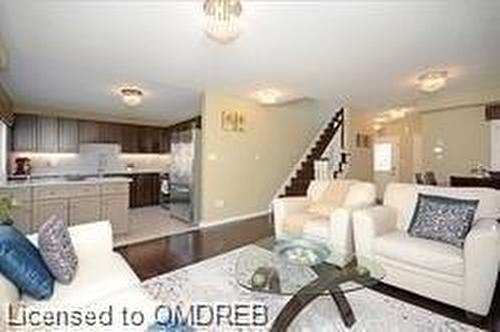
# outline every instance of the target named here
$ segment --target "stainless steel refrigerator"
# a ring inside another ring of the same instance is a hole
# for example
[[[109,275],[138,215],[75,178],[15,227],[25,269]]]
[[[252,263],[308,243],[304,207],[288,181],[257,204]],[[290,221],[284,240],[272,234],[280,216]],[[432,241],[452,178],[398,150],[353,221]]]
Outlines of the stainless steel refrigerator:
[[[171,135],[171,149],[170,180],[170,210],[172,217],[190,223],[199,223],[200,198],[201,144],[201,132],[194,123],[191,127],[180,130],[174,130]]]

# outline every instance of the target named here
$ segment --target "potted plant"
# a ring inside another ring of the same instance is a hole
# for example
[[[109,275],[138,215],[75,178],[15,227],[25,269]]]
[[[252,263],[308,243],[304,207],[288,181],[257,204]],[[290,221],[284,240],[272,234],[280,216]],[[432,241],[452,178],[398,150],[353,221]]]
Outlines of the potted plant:
[[[14,222],[12,218],[12,214],[15,207],[15,204],[14,200],[10,197],[1,197],[0,200],[0,224],[3,225],[12,225]]]

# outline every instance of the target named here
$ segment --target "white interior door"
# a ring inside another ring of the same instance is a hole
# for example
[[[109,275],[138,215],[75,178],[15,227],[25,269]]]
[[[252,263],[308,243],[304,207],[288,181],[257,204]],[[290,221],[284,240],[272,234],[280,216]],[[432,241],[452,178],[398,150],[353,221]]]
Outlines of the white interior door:
[[[377,137],[374,142],[373,149],[373,168],[374,179],[377,189],[377,197],[382,199],[387,184],[394,182],[398,182],[400,178],[399,151],[399,138],[394,136],[387,136],[383,137]]]

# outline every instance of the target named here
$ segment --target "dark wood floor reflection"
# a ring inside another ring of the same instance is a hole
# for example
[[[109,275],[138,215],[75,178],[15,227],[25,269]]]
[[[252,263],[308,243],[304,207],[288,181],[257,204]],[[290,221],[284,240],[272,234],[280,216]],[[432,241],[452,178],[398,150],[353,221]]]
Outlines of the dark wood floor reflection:
[[[268,217],[260,217],[239,222],[206,228],[164,238],[123,247],[118,249],[128,262],[141,280],[147,279],[226,252],[251,243],[273,234],[273,228]]]
[[[217,255],[254,242],[259,239],[269,236],[273,234],[273,228],[267,217],[262,217],[203,229],[124,247],[118,249],[142,281]],[[424,308],[437,313],[475,326],[488,331],[500,331],[500,282],[497,286],[490,314],[479,321],[472,321],[466,318],[463,310],[446,305],[385,284],[380,284],[372,289],[401,300]]]

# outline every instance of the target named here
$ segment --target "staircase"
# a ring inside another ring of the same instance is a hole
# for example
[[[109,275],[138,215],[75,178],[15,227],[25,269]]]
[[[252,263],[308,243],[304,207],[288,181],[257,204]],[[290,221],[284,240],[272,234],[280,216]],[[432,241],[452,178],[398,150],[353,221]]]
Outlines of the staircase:
[[[344,151],[345,145],[345,121],[344,110],[342,107],[333,117],[323,130],[323,131],[309,151],[304,161],[301,162],[300,166],[291,179],[290,183],[285,187],[284,192],[280,197],[297,196],[302,196],[306,195],[307,189],[310,183],[315,177],[315,161],[325,160],[325,155],[329,152],[330,156],[332,151],[327,151],[329,149],[333,149],[338,150],[333,152],[340,156],[332,172],[331,177],[336,179],[344,170],[348,163],[348,153]],[[333,139],[339,137],[338,146],[332,146]]]

